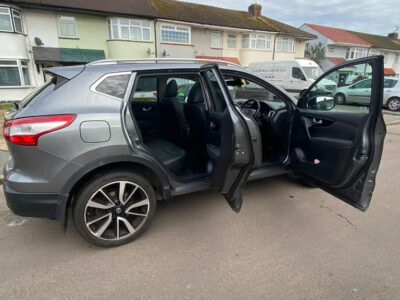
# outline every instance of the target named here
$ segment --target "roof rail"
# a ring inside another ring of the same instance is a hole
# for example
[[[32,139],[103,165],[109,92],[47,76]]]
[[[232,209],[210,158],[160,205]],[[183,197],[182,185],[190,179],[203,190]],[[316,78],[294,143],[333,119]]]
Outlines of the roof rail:
[[[126,58],[128,59],[107,59],[99,60],[88,63],[88,65],[97,65],[120,64],[138,63],[149,62],[185,62],[189,63],[192,62],[197,63],[195,62],[214,63],[228,65],[240,67],[240,65],[228,61],[220,60],[207,59],[185,58],[136,58],[132,59]]]

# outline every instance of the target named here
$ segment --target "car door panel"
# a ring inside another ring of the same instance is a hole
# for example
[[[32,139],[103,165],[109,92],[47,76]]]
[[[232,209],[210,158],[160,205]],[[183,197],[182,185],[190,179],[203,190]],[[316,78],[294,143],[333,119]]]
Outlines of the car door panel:
[[[368,208],[374,187],[376,174],[380,161],[383,147],[383,143],[386,131],[381,110],[383,93],[383,56],[378,56],[355,60],[334,68],[317,80],[301,98],[293,120],[292,129],[292,148],[293,168],[294,172],[316,186],[321,188],[349,204],[363,211]],[[328,75],[334,77],[334,72],[353,65],[368,70],[372,77],[372,88],[369,93],[362,98],[368,98],[370,103],[360,104],[337,105],[339,107],[318,106],[318,101],[330,100],[328,95],[318,94],[317,82]]]
[[[131,106],[132,106],[132,110],[135,116],[136,121],[141,131],[144,136],[148,136],[150,132],[158,130],[159,108],[157,101],[132,101]]]

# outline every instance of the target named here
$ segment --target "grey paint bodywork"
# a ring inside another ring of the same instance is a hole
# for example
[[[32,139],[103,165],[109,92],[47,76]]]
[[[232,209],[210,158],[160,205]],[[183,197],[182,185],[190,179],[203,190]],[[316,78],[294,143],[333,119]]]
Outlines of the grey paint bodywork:
[[[156,174],[160,184],[160,193],[162,198],[168,198],[172,195],[182,194],[199,190],[210,188],[210,182],[186,183],[180,182],[170,174],[165,169],[140,142],[139,136],[128,108],[130,94],[135,78],[136,72],[166,70],[199,71],[203,64],[149,63],[147,64],[122,64],[78,66],[49,69],[50,73],[69,79],[48,96],[31,102],[25,107],[11,114],[12,118],[18,118],[49,115],[66,114],[76,114],[76,118],[72,124],[62,129],[41,136],[36,147],[28,147],[7,143],[12,155],[4,170],[5,180],[7,187],[17,193],[48,195],[54,195],[57,205],[56,214],[50,217],[59,219],[64,227],[67,203],[70,198],[70,194],[75,185],[87,174],[99,168],[115,163],[135,163],[146,167]],[[115,74],[129,72],[131,75],[124,100],[95,92],[91,87],[106,74]],[[245,72],[245,70],[237,67],[223,67],[222,69]],[[286,170],[273,170],[271,176]],[[282,90],[289,99],[293,98]],[[260,172],[256,175],[260,178]]]

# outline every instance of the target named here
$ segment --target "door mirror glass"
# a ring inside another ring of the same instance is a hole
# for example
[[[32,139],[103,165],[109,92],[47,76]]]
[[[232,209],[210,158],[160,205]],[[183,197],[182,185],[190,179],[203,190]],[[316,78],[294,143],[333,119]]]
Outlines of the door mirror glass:
[[[298,107],[316,110],[331,110],[347,112],[352,112],[357,111],[368,112],[371,100],[372,84],[372,68],[370,64],[358,64],[350,65],[325,74],[316,81],[311,89],[301,94]]]

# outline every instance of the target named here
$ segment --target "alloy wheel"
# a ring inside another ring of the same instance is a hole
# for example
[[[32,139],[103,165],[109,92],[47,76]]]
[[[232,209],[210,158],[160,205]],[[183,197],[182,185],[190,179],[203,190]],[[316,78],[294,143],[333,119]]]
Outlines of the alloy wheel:
[[[398,98],[394,99],[393,99],[389,101],[388,106],[390,110],[395,111],[399,110],[400,108],[400,99],[396,99]]]
[[[104,185],[93,193],[86,204],[84,213],[85,223],[87,228],[91,234],[98,238],[106,240],[119,240],[128,238],[136,232],[145,222],[148,216],[150,209],[150,202],[148,196],[143,188],[137,184],[129,181],[116,181]]]

